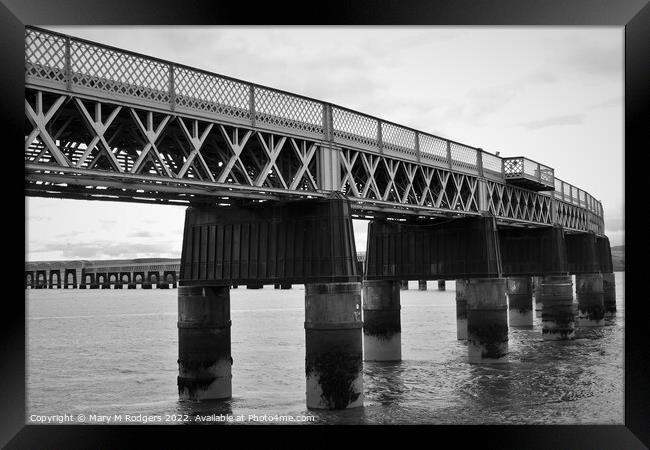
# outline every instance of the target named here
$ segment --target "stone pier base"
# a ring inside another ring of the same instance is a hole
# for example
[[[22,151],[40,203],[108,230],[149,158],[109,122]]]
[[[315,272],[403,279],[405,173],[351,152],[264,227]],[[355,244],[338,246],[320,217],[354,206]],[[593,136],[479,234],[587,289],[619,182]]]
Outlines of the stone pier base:
[[[508,324],[506,290],[506,278],[479,278],[469,280],[466,291],[467,305],[467,320],[468,360],[472,363],[489,363],[506,362],[508,347]]]
[[[230,303],[229,286],[178,286],[179,375],[177,382],[180,399],[200,400],[217,399],[229,399],[232,395],[232,375]]]
[[[343,409],[363,406],[362,318],[361,311],[361,282],[342,282],[340,283],[321,283],[305,284],[306,390],[306,403],[308,408],[321,409]]]
[[[400,311],[400,292],[399,283],[392,281],[383,281],[372,280],[363,282],[363,345],[364,361],[401,361],[401,334]]]

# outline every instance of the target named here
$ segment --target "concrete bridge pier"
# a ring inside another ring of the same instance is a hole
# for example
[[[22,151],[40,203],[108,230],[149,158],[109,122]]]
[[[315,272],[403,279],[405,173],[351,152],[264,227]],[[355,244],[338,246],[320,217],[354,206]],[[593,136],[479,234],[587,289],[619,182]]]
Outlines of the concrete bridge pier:
[[[535,316],[537,318],[541,318],[542,316],[543,305],[541,293],[541,283],[543,277],[537,276],[533,276],[531,279],[533,298],[534,302]]]
[[[308,408],[321,409],[343,409],[363,406],[362,320],[361,311],[361,282],[334,282],[305,284],[305,301],[306,375],[306,402]]]
[[[456,307],[457,329],[457,340],[467,340],[467,286],[468,280],[464,279],[456,279]]]
[[[65,269],[64,271],[63,288],[66,289],[71,288],[76,289],[77,287],[77,274],[75,269]],[[71,275],[72,279],[71,283],[69,280]]]
[[[177,272],[171,271],[164,271],[162,277],[161,284],[158,286],[162,286],[164,285],[163,289],[173,288],[177,288],[176,273]]]
[[[36,273],[36,289],[40,289],[47,288],[47,274],[45,270],[38,270]]]
[[[113,289],[122,289],[122,282],[119,275],[119,272],[109,272],[108,275],[109,289],[112,283]]]
[[[381,280],[368,280],[362,282],[363,292],[363,355],[365,361],[401,361],[400,291],[399,283],[395,281]]]
[[[420,291],[426,291],[427,289],[427,280],[419,280],[418,283],[418,287]]]
[[[25,274],[25,288],[30,287],[28,288],[34,289],[35,285],[34,271],[26,271]]]
[[[147,279],[150,285],[150,289],[153,289],[154,284],[158,289],[162,281],[160,273],[159,271],[149,271],[147,274]]]
[[[603,302],[605,314],[605,317],[614,317],[616,313],[616,305],[615,278],[614,273],[603,273]]]
[[[508,277],[507,282],[508,312],[509,320],[509,326],[514,327],[533,327],[532,294],[531,277]]]
[[[400,283],[400,289],[403,290],[408,290],[409,288],[408,284],[408,280],[401,280]]]
[[[575,326],[574,322],[572,281],[570,275],[549,275],[543,277],[541,285],[541,293],[543,305],[542,316],[542,332],[544,340],[570,340],[574,338],[574,330]]]
[[[466,290],[467,306],[467,323],[468,359],[469,363],[493,363],[506,362],[508,347],[508,323],[506,293],[506,278],[475,278],[468,281]]]
[[[585,274],[576,274],[576,295],[578,302],[578,313],[577,322],[578,326],[604,326],[604,319],[605,313],[604,304],[603,275],[599,273],[587,273]]]
[[[52,269],[49,274],[48,289],[52,289],[56,286],[57,290],[61,288],[61,273],[59,269]]]
[[[263,284],[261,283],[250,283],[246,285],[246,289],[263,289]]]
[[[446,289],[446,285],[445,280],[438,280],[438,290],[441,291],[445,291]]]
[[[287,290],[292,289],[292,284],[288,283],[281,283],[280,285],[280,289],[283,290]]]
[[[229,286],[218,286],[180,285],[178,291],[179,375],[177,381],[180,400],[207,400],[232,398],[232,374],[230,305]]]
[[[79,285],[79,289],[86,289],[91,287],[89,286],[93,283],[94,279],[94,275],[93,274],[82,271],[81,277]]]

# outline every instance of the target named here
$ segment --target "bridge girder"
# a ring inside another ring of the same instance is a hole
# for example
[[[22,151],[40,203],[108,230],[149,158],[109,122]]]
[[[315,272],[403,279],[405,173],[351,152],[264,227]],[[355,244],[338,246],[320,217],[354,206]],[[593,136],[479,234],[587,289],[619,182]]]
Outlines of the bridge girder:
[[[120,201],[174,203],[217,203],[232,196],[271,201],[305,198],[322,198],[334,191],[347,195],[357,215],[404,217],[476,216],[486,212],[495,215],[500,222],[540,226],[557,225],[577,231],[603,232],[602,205],[586,193],[554,177],[552,169],[530,161],[534,167],[547,169],[545,183],[556,191],[544,194],[513,185],[511,170],[506,181],[504,162],[518,162],[527,178],[525,158],[504,159],[478,149],[343,108],[304,97],[27,26],[26,33],[26,66],[25,135],[26,195],[35,196]]]

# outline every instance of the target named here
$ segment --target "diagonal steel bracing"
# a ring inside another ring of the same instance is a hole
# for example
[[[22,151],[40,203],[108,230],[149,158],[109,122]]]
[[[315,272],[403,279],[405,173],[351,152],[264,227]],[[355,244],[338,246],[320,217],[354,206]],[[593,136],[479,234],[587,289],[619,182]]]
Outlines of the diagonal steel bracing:
[[[130,173],[140,173],[147,158],[150,157],[149,153],[153,151],[154,157],[163,169],[167,177],[174,178],[169,168],[164,162],[156,145],[156,143],[172,116],[166,115],[155,129],[153,121],[153,112],[149,111],[146,114],[146,126],[142,122],[137,112],[133,109],[129,109],[132,117],[136,124],[138,129],[146,140],[146,144],[132,168]]]
[[[263,136],[258,133],[258,137],[264,151],[269,159],[265,166],[262,169],[254,182],[254,186],[263,186],[268,177],[272,174],[272,169],[275,169],[275,173],[284,188],[288,189],[287,185],[276,163],[276,161],[285,143],[287,138],[283,136],[276,142],[273,134],[269,138],[269,142],[267,143]]]
[[[236,163],[238,164],[249,186],[254,185],[247,172],[246,168],[241,160],[240,156],[247,142],[253,134],[253,130],[244,130],[244,136],[240,141],[239,131],[238,127],[234,129],[232,138],[226,130],[223,125],[218,125],[228,146],[232,153],[232,155],[222,172],[217,181],[224,184],[230,175]]]
[[[200,152],[200,150],[213,127],[212,123],[208,124],[203,133],[199,137],[198,126],[198,121],[194,120],[192,123],[192,132],[189,131],[182,118],[178,117],[178,121],[185,136],[192,146],[192,150],[187,158],[185,163],[178,172],[178,177],[183,178],[188,170],[193,164],[196,157],[207,174],[211,182],[216,182],[208,166]]]
[[[88,145],[82,156],[77,162],[76,167],[82,167],[93,150],[98,146],[99,152],[104,154],[108,159],[114,170],[122,172],[121,167],[104,136],[106,131],[121,110],[121,106],[115,107],[105,122],[102,119],[102,106],[101,102],[96,102],[94,106],[94,117],[92,117],[81,100],[76,97],[75,102],[88,128],[94,135],[91,141]]]
[[[33,109],[27,100],[25,100],[25,109],[27,117],[34,128],[25,139],[25,151],[27,152],[29,147],[36,138],[40,136],[40,138],[57,163],[65,167],[69,167],[70,163],[60,150],[46,128],[47,125],[68,97],[64,96],[59,96],[47,112],[43,112],[43,99],[42,92],[36,91],[36,110]],[[38,161],[42,153],[41,151],[35,161]]]

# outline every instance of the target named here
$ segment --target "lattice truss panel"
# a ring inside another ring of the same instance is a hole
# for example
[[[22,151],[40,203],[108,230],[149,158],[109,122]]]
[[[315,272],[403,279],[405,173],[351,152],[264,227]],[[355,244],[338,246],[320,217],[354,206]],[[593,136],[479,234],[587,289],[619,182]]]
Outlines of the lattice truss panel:
[[[599,216],[590,212],[586,209],[578,207],[562,201],[555,201],[554,204],[555,210],[556,222],[564,228],[578,230],[582,231],[586,230],[601,234],[604,233],[604,224]]]
[[[524,221],[551,224],[552,222],[551,197],[546,195],[542,195],[535,192],[508,185],[487,181],[486,183],[487,199],[487,205],[488,211],[498,217]]]
[[[65,60],[66,56],[65,39],[59,36],[54,36],[36,31],[26,30],[25,50],[26,76],[36,77],[45,80],[49,80],[62,83],[66,82],[65,67]]]
[[[311,141],[174,115],[38,91],[27,90],[25,104],[25,162],[30,163],[92,171],[104,171],[116,174],[144,175],[162,180],[189,180],[295,191],[317,191],[317,153],[320,145]]]
[[[373,200],[455,211],[478,212],[478,181],[476,177],[427,166],[412,162],[403,161],[380,155],[344,148],[341,153],[341,181],[342,191],[346,196]]]

